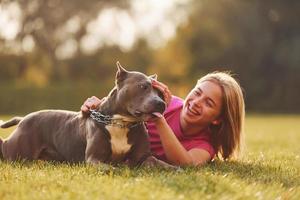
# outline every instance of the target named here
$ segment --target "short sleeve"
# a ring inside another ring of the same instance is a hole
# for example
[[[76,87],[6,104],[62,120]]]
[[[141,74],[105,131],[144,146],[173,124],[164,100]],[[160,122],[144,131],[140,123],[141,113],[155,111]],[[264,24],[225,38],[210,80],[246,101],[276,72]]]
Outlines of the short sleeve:
[[[215,151],[213,147],[209,142],[205,141],[194,141],[188,145],[187,148],[188,151],[195,148],[200,149],[202,149],[206,151],[210,154],[211,158],[212,159],[213,159],[215,155]]]

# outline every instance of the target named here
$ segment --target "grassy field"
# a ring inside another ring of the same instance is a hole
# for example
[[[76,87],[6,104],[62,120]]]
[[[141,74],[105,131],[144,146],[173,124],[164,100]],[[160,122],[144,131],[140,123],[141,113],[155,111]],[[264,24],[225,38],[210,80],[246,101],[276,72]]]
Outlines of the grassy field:
[[[300,116],[262,116],[257,115],[246,117],[246,144],[247,148],[241,161],[237,162],[224,162],[216,161],[200,168],[187,168],[179,172],[169,171],[162,171],[158,169],[145,169],[131,170],[124,166],[104,172],[99,168],[81,165],[56,164],[39,161],[31,163],[25,162],[12,163],[0,162],[0,199],[18,200],[27,199],[88,199],[107,199],[111,200],[118,199],[168,199],[172,200],[179,199],[273,199],[279,200],[284,199],[300,199]],[[0,137],[5,138],[12,130],[0,129]],[[0,119],[8,118],[3,115]]]

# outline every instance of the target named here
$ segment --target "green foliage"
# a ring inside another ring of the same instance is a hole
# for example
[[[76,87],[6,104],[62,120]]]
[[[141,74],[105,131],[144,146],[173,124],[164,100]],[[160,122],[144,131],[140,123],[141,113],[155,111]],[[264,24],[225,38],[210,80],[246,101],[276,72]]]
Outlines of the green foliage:
[[[60,84],[53,84],[42,88],[30,85],[17,86],[13,86],[8,84],[0,86],[1,95],[0,102],[0,114],[26,114],[35,111],[43,109],[61,109],[68,110],[79,111],[82,104],[87,98],[94,95],[100,97],[106,96],[114,84],[111,79],[107,82],[103,81],[97,84],[85,82],[84,83],[76,82],[72,82]]]
[[[198,168],[191,167],[185,168],[181,171],[164,171],[154,168],[136,169],[132,170],[125,166],[121,166],[105,170],[101,167],[94,167],[83,164],[70,165],[39,161],[31,162],[6,162],[0,161],[0,199],[32,199],[107,199],[111,200],[118,199],[196,199],[300,199],[300,161],[298,140],[300,142],[299,127],[300,116],[259,116],[246,117],[246,143],[248,148],[240,161],[225,162],[217,161]],[[1,129],[1,138],[6,137],[13,129]],[[0,119],[9,119],[7,116]]]
[[[194,11],[189,20],[186,26],[180,28],[175,39],[176,46],[185,49],[190,59],[190,63],[188,77],[195,79],[203,74],[216,70],[229,70],[236,74],[245,92],[247,109],[252,111],[283,112],[300,112],[297,105],[300,99],[300,94],[296,91],[299,84],[300,76],[299,56],[294,56],[300,52],[300,26],[295,22],[300,16],[298,10],[300,5],[299,1],[293,1],[287,2],[282,0],[272,1],[245,1],[241,0],[227,1],[228,0],[214,1],[204,0],[194,2]]]
[[[29,16],[24,18],[23,26],[34,27],[38,17],[42,20],[44,25],[37,30],[25,29],[19,34],[21,39],[28,35],[32,36],[37,46],[32,52],[13,55],[14,47],[10,52],[4,42],[0,42],[0,71],[0,84],[3,85],[20,83],[25,85],[32,84],[46,89],[56,83],[58,89],[58,79],[64,89],[65,82],[94,82],[95,86],[105,79],[105,85],[108,78],[113,82],[116,61],[119,61],[130,70],[137,70],[151,74],[155,73],[159,75],[159,79],[167,84],[172,90],[173,94],[183,97],[201,76],[209,72],[226,70],[234,73],[244,89],[247,112],[300,113],[299,99],[300,71],[299,63],[300,41],[299,11],[300,1],[286,1],[282,0],[266,1],[254,0],[250,1],[240,0],[212,0],[190,1],[191,12],[188,21],[176,31],[176,36],[160,49],[151,49],[143,38],[139,39],[131,50],[125,52],[117,46],[105,46],[97,50],[91,55],[86,55],[77,48],[75,55],[71,58],[63,60],[56,59],[55,50],[69,39],[76,41],[78,45],[86,33],[86,25],[97,16],[99,10],[104,9],[106,4],[101,2],[93,7],[95,0],[88,1],[82,4],[81,1],[69,2],[48,0],[44,1],[36,1],[36,5],[28,7],[27,0],[19,5],[26,10],[34,8],[33,12],[24,12]],[[74,16],[83,21],[77,32],[65,33],[62,28]],[[5,102],[24,98],[20,96],[13,97],[15,88],[10,88],[1,92],[0,101]],[[129,5],[131,1],[112,1],[107,4],[117,6],[130,13]],[[0,112],[6,110],[5,104],[0,104]],[[62,9],[66,9],[65,15],[56,14]],[[57,103],[56,107],[65,108],[65,104]],[[43,102],[44,107],[53,107],[49,103]],[[65,90],[61,90],[62,99],[69,98],[64,96]],[[58,96],[52,96],[47,92],[50,99],[54,99]],[[15,43],[20,45],[22,41],[17,39]],[[74,105],[78,104],[73,95]],[[30,105],[22,105],[21,107],[30,107]],[[28,87],[27,94],[31,93]],[[30,99],[35,102],[40,100]],[[20,104],[16,102],[12,104]]]

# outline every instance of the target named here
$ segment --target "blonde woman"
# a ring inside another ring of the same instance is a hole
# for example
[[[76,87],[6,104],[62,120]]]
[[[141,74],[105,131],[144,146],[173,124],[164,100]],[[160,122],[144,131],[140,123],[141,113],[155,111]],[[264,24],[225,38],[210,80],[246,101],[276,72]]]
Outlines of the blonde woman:
[[[241,150],[244,119],[245,114],[243,93],[239,84],[229,73],[221,72],[213,72],[199,79],[196,85],[190,92],[184,100],[176,96],[172,96],[167,86],[157,81],[153,81],[152,85],[163,93],[168,106],[165,112],[155,120],[147,123],[151,150],[154,156],[169,163],[180,166],[198,166],[210,161],[216,157],[216,156],[224,160],[230,159],[236,157]],[[88,113],[90,108],[99,106],[102,102],[96,97],[92,97],[82,105],[81,110]]]

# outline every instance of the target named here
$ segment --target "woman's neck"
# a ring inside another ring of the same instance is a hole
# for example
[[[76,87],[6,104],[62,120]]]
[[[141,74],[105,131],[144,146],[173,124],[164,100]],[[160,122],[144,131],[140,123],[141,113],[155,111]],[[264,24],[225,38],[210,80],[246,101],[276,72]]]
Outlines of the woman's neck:
[[[191,125],[185,122],[183,118],[180,115],[180,123],[181,129],[184,135],[190,136],[195,135],[199,133],[205,129],[208,127],[204,127],[200,125],[194,126],[195,125]]]

